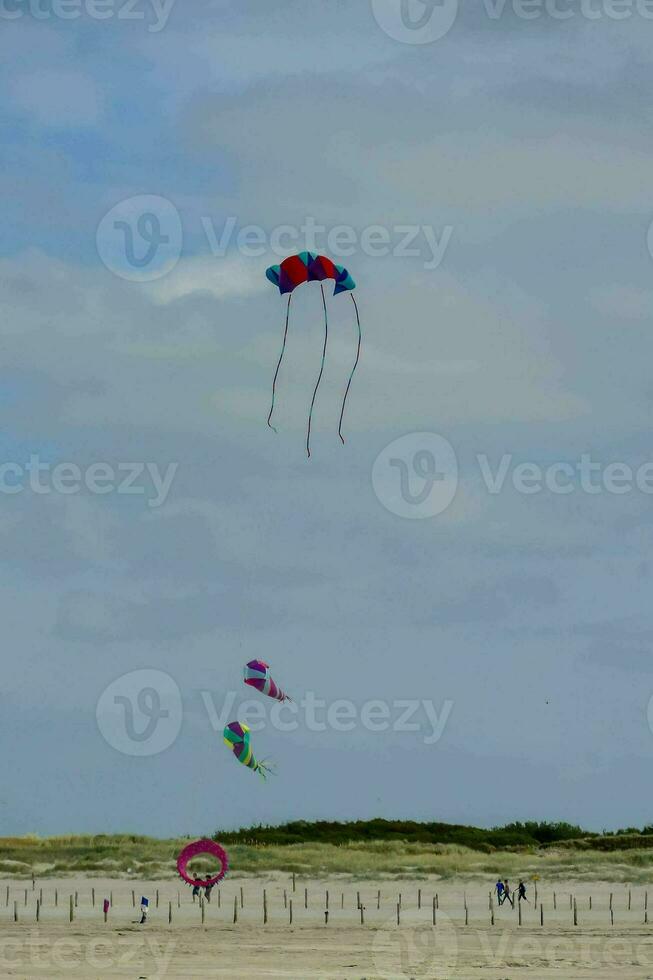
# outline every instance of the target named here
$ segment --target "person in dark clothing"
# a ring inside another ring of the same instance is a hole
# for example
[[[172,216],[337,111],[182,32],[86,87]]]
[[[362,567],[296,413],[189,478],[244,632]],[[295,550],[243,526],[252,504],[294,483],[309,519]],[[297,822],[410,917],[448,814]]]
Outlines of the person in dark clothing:
[[[503,883],[499,878],[495,885],[495,889],[497,893],[498,904],[502,905],[505,897],[504,894],[504,887]]]
[[[194,877],[194,883],[192,891],[193,902],[200,894],[200,883],[199,885],[200,879],[197,873]]]
[[[508,880],[506,879],[504,882],[504,893],[505,899],[503,900],[508,900],[514,909],[514,900],[511,896],[511,894]]]
[[[526,894],[526,887],[523,881],[524,880],[520,880],[518,888],[518,898],[520,903],[523,900],[528,901]]]

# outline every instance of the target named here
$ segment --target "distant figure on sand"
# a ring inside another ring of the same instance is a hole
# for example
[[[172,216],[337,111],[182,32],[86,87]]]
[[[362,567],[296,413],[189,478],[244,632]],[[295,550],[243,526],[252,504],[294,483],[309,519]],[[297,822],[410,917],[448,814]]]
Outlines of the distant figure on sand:
[[[511,894],[508,880],[506,879],[504,882],[504,893],[505,897],[510,903],[514,909],[514,900],[511,896]]]
[[[504,887],[503,883],[499,878],[495,885],[496,893],[497,891],[498,904],[502,906],[504,899]]]
[[[526,887],[523,881],[524,880],[520,880],[518,888],[518,897],[520,902],[523,900],[528,901],[526,894]]]
[[[197,873],[194,877],[194,883],[192,891],[193,902],[199,896],[200,892],[200,883],[199,885],[200,879]]]
[[[211,892],[214,886],[214,883],[210,883],[205,886],[205,897],[208,902],[212,901],[211,900]]]

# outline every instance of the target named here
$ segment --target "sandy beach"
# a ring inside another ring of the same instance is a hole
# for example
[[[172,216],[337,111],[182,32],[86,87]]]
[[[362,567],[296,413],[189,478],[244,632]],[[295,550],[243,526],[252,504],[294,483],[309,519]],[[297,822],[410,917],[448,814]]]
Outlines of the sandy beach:
[[[538,978],[653,978],[653,925],[649,926],[646,889],[600,882],[560,881],[540,884],[537,909],[531,884],[529,905],[523,905],[521,927],[518,909],[494,907],[494,927],[489,906],[490,882],[429,880],[353,881],[348,878],[296,880],[294,893],[291,876],[280,874],[266,877],[229,878],[208,904],[193,903],[190,891],[173,880],[151,881],[75,878],[28,881],[5,880],[0,883],[0,976],[22,978],[157,978],[231,977],[246,980],[265,977],[385,980],[392,978],[459,978],[463,980],[515,980],[526,976]],[[139,925],[141,895],[150,899],[148,923]],[[103,910],[104,899],[113,901],[105,924]],[[264,892],[268,919],[264,924]]]

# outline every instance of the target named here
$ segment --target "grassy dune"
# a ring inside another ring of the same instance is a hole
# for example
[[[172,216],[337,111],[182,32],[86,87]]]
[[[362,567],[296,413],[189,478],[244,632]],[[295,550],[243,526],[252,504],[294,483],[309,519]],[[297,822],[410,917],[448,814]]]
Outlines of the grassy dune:
[[[361,879],[394,876],[419,879],[432,874],[445,879],[457,877],[491,878],[499,873],[511,877],[536,874],[549,881],[563,878],[639,883],[653,882],[653,849],[631,846],[630,839],[625,847],[605,851],[598,848],[588,849],[586,841],[566,842],[543,848],[501,849],[488,854],[461,845],[369,840],[337,844],[310,842],[285,845],[227,843],[232,873],[265,874],[276,871],[291,872],[312,877],[341,874]],[[30,878],[33,873],[40,878],[70,875],[147,878],[175,876],[175,857],[188,838],[162,840],[132,835],[98,835],[92,836],[0,838],[0,877]]]

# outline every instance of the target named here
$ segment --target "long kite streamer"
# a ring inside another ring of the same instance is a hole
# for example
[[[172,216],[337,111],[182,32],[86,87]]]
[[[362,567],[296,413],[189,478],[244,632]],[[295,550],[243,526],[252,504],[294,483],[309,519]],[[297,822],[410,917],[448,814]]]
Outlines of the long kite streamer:
[[[258,690],[261,693],[274,699],[282,702],[286,700],[292,700],[284,691],[280,689],[270,675],[270,669],[268,664],[261,660],[252,660],[245,665],[244,672],[244,683]]]
[[[274,376],[272,388],[272,402],[267,422],[269,427],[276,431],[271,421],[275,405],[276,385],[287,343],[290,309],[290,301],[295,288],[305,282],[320,281],[325,323],[325,332],[320,369],[313,393],[309,412],[306,444],[307,456],[311,456],[310,444],[312,416],[318,390],[324,371],[328,337],[328,313],[322,280],[335,279],[334,296],[342,292],[350,291],[354,307],[358,332],[358,341],[355,361],[347,383],[339,419],[338,434],[343,444],[342,428],[345,408],[351,385],[360,357],[362,337],[359,310],[353,295],[356,284],[346,268],[334,264],[329,257],[306,251],[287,258],[279,265],[269,267],[266,271],[267,278],[278,287],[281,294],[289,293],[282,347]]]

